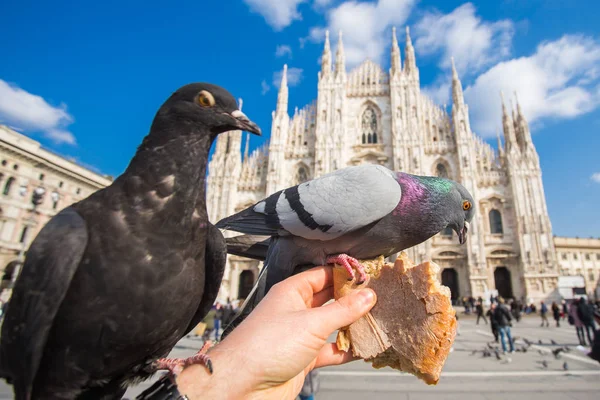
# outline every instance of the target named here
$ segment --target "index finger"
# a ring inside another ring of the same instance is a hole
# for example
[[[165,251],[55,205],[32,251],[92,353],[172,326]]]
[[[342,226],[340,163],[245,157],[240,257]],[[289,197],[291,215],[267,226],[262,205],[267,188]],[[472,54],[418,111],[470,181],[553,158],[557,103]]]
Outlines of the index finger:
[[[322,266],[313,268],[289,278],[280,283],[280,289],[286,291],[295,291],[300,294],[305,303],[312,299],[314,294],[333,286],[333,267],[327,266]]]

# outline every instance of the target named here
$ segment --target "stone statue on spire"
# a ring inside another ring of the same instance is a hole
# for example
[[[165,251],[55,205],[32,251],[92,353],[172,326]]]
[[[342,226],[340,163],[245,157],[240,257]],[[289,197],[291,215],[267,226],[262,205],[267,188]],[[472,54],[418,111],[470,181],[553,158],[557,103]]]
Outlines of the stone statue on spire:
[[[452,95],[453,99],[454,107],[462,107],[464,104],[464,97],[463,92],[462,85],[455,67],[454,59],[455,58],[451,57],[452,79]]]
[[[408,25],[406,28],[406,37],[405,58],[405,62],[404,69],[407,74],[409,74],[417,70],[416,65],[415,54],[414,49],[410,35],[410,31]]]
[[[287,114],[288,104],[288,96],[287,73],[287,64],[285,64],[283,70],[282,75],[281,82],[278,94],[277,106],[276,113],[283,113]]]
[[[336,77],[344,75],[346,71],[345,70],[345,56],[342,37],[342,32],[340,29],[339,33],[339,37],[337,46],[336,57],[335,73]]]
[[[330,75],[332,68],[332,61],[330,44],[329,37],[329,31],[325,31],[325,42],[324,49],[322,54],[321,69],[320,78],[328,77]]]
[[[398,75],[401,71],[402,67],[401,63],[400,50],[397,39],[396,30],[395,26],[392,29],[392,38],[391,61],[391,75],[394,76]]]

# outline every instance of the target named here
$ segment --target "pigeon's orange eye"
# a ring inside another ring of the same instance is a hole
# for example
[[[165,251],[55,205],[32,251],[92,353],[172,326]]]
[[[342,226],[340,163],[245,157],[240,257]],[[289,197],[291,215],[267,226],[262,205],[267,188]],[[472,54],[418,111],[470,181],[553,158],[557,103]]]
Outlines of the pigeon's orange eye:
[[[204,90],[200,92],[196,98],[196,102],[200,105],[204,107],[211,107],[215,105],[215,100],[213,96],[210,92]]]
[[[470,201],[466,200],[464,201],[463,202],[463,210],[467,211],[471,209],[472,205]]]

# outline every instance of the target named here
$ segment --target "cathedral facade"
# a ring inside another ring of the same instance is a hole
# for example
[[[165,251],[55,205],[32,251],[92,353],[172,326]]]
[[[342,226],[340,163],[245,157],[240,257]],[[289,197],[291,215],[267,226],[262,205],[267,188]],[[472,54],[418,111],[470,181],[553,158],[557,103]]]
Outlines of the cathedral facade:
[[[242,132],[234,131],[219,135],[209,167],[207,195],[209,218],[213,222],[249,206],[274,192],[347,166],[374,163],[413,174],[442,176],[461,182],[471,193],[476,201],[476,216],[471,226],[467,243],[460,247],[455,233],[447,229],[421,245],[407,250],[408,255],[416,262],[432,260],[440,266],[440,280],[451,289],[453,299],[468,296],[488,296],[497,292],[504,297],[530,301],[556,297],[559,272],[541,176],[540,164],[527,122],[519,106],[515,109],[503,107],[503,141],[498,137],[498,152],[472,132],[460,80],[453,65],[452,72],[452,105],[450,114],[422,93],[413,45],[407,28],[403,63],[394,28],[389,72],[367,59],[351,72],[346,71],[342,36],[340,32],[335,58],[332,53],[327,33],[323,54],[316,101],[290,115],[288,108],[288,90],[285,66],[274,112],[270,142],[248,155],[248,138],[242,154]],[[220,296],[221,300],[245,298],[257,277],[260,266],[259,262],[235,256],[229,256]]]

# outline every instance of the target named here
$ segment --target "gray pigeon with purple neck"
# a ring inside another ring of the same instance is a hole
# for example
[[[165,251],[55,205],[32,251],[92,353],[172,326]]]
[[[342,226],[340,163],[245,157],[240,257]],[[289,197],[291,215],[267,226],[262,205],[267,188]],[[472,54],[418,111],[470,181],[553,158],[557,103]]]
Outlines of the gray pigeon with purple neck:
[[[272,286],[306,267],[337,263],[345,267],[351,277],[355,276],[353,268],[359,273],[359,281],[366,279],[364,268],[357,259],[370,259],[381,255],[388,256],[421,243],[448,227],[456,231],[461,245],[466,241],[468,226],[474,215],[474,201],[470,193],[460,184],[444,178],[421,176],[392,171],[382,166],[370,164],[345,168],[304,183],[279,191],[250,207],[217,223],[218,228],[239,232],[247,235],[228,239],[228,252],[265,261],[257,283],[248,297],[239,316],[226,331],[226,335],[255,307]]]

